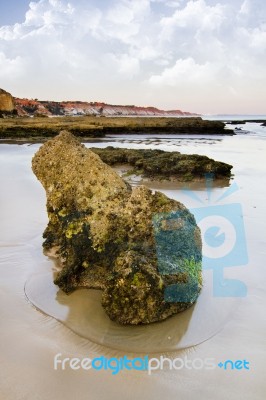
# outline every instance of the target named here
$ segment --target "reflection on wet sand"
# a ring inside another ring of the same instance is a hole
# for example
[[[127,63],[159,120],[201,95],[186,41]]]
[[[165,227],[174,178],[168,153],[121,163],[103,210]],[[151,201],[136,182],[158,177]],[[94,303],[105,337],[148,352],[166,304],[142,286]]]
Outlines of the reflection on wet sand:
[[[53,284],[54,277],[49,273],[34,275],[25,283],[25,293],[29,301],[37,308],[61,322],[77,334],[96,343],[115,349],[132,352],[150,353],[179,350],[196,345],[208,339],[220,330],[228,319],[232,310],[232,306],[236,304],[236,299],[220,299],[212,296],[212,289],[211,274],[207,273],[204,276],[204,287],[195,305],[183,312],[171,317],[164,321],[142,326],[121,326],[109,319],[101,305],[101,291],[84,289],[80,289],[68,296]]]

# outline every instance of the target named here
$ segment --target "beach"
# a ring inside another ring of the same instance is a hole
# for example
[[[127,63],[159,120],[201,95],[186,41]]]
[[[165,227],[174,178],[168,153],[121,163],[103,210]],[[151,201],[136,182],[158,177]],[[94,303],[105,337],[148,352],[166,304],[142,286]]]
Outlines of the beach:
[[[222,197],[229,187],[228,183],[216,182],[208,193],[204,182],[181,184],[175,183],[145,182],[150,188],[163,191],[167,195],[182,202],[189,208],[238,205],[242,210],[245,242],[242,250],[247,252],[247,259],[223,269],[224,278],[242,282],[247,291],[234,296],[214,296],[214,269],[203,269],[205,288],[194,309],[159,324],[135,331],[128,327],[115,327],[101,312],[98,293],[92,290],[90,296],[83,289],[67,297],[51,283],[58,265],[42,252],[42,235],[47,223],[45,192],[31,170],[31,159],[41,144],[0,144],[0,180],[1,184],[0,205],[0,257],[1,373],[0,400],[59,399],[113,399],[117,398],[132,399],[142,398],[151,399],[169,398],[218,400],[226,399],[262,400],[266,389],[264,364],[266,349],[265,333],[266,329],[265,304],[266,299],[265,238],[266,193],[265,176],[266,128],[254,123],[246,123],[238,134],[233,136],[185,135],[164,134],[158,135],[110,135],[85,146],[102,148],[109,146],[128,148],[161,149],[167,151],[178,151],[188,154],[200,154],[233,165],[231,188],[235,183],[238,189],[226,197]],[[215,360],[216,367],[212,369],[198,368],[169,369],[167,362],[163,370],[155,370],[149,375],[147,371],[123,370],[114,375],[110,370],[96,371],[92,370],[54,369],[54,357],[60,353],[64,357],[134,357],[138,356],[178,358],[191,360],[211,358]],[[247,360],[250,369],[225,369],[217,366],[226,360]],[[134,186],[142,182],[136,177]]]

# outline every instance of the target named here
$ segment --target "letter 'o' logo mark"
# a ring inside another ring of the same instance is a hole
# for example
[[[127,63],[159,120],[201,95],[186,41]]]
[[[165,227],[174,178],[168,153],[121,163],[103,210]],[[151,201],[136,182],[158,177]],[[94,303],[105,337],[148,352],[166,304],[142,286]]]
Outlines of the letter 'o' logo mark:
[[[203,254],[205,257],[215,259],[224,257],[231,253],[236,243],[236,231],[234,225],[227,219],[221,216],[214,215],[208,216],[199,221],[198,225],[201,230],[203,241]]]

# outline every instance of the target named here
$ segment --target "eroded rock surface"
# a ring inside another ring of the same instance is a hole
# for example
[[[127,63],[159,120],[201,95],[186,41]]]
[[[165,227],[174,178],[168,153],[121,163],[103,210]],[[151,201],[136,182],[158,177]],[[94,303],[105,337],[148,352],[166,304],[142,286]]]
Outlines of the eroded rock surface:
[[[9,115],[14,113],[15,111],[15,104],[13,98],[11,94],[7,92],[2,89],[0,89],[0,117],[5,115]]]
[[[141,149],[134,149],[116,148],[109,146],[106,148],[91,148],[93,152],[99,155],[102,161],[111,166],[120,165],[131,165],[130,174],[135,174],[152,179],[168,179],[173,178],[182,181],[189,181],[202,179],[208,175],[212,174],[213,179],[230,179],[232,166],[222,162],[214,160],[206,156],[194,154],[182,154],[176,151],[169,152],[161,150]]]
[[[154,193],[143,185],[133,189],[95,154],[83,145],[70,133],[63,131],[55,138],[45,143],[34,156],[32,163],[33,171],[46,190],[49,222],[44,234],[46,249],[55,249],[63,267],[55,279],[55,283],[68,294],[78,288],[91,288],[103,290],[102,304],[110,319],[122,324],[136,324],[149,323],[162,320],[191,306],[196,300],[201,288],[201,236],[193,215],[180,203],[167,197],[158,191]]]
[[[16,107],[19,115],[55,115],[67,116],[76,115],[87,115],[110,116],[174,116],[178,117],[183,116],[195,116],[198,114],[177,110],[170,110],[166,111],[152,107],[140,107],[132,105],[114,105],[98,102],[70,101],[57,102],[53,101],[42,101],[30,99],[23,99],[15,98]]]

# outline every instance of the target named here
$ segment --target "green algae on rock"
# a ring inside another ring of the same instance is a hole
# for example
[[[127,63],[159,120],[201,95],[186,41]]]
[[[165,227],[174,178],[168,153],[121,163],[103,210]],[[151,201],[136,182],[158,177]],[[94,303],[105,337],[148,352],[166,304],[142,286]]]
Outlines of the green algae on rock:
[[[166,179],[175,178],[180,181],[187,181],[204,178],[208,174],[212,173],[214,179],[225,178],[231,178],[231,173],[232,165],[222,162],[213,160],[206,156],[194,154],[182,154],[176,151],[172,152],[162,151],[164,150],[138,149],[132,149],[116,148],[109,146],[106,148],[90,148],[94,153],[98,154],[105,163],[112,166],[126,164],[130,165],[132,168],[127,174],[140,174],[151,179]]]
[[[146,324],[162,320],[188,308],[196,301],[202,285],[201,274],[201,242],[200,231],[193,216],[183,204],[171,199],[159,192],[154,192],[143,186],[133,189],[94,153],[88,149],[67,131],[63,131],[55,138],[46,142],[35,155],[32,162],[33,171],[46,190],[49,222],[44,234],[44,248],[48,250],[55,249],[62,266],[54,282],[68,294],[78,288],[103,289],[102,304],[110,319],[121,324]]]

